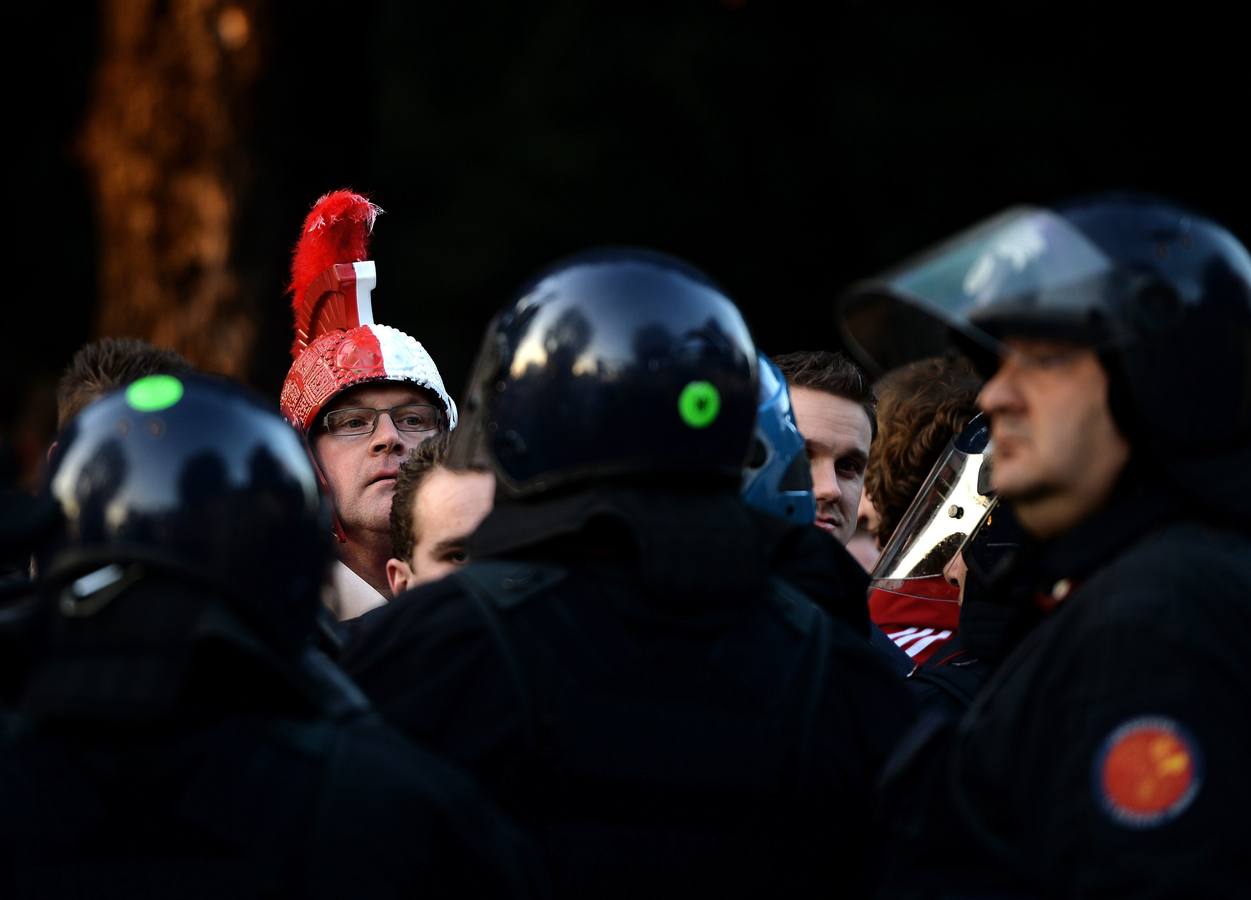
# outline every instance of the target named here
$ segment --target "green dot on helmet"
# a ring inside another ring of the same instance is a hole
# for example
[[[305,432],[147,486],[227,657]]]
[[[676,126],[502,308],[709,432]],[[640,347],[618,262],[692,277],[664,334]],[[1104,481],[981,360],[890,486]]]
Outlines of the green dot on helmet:
[[[150,375],[137,380],[128,386],[125,393],[126,401],[131,408],[140,412],[157,412],[174,406],[183,397],[184,387],[179,378],[169,375]]]
[[[684,387],[678,399],[678,408],[679,414],[686,425],[692,428],[699,429],[709,426],[716,420],[720,410],[721,399],[717,388],[709,381],[692,381]]]

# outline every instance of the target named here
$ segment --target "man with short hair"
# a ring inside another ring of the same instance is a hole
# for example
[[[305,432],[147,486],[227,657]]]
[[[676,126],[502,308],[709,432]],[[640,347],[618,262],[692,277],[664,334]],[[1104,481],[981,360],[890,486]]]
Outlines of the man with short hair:
[[[1114,195],[1003,213],[853,291],[842,303],[842,319],[851,339],[884,369],[899,362],[890,324],[906,321],[914,326],[908,345],[931,351],[949,333],[989,378],[978,399],[991,424],[991,486],[1013,511],[1029,542],[984,573],[971,564],[967,577],[1007,614],[1028,613],[1033,628],[1004,633],[998,669],[957,725],[929,725],[905,741],[885,794],[886,819],[893,831],[890,896],[1226,897],[1245,894],[1245,812],[1251,800],[1245,765],[1251,754],[1251,677],[1241,636],[1251,623],[1251,255],[1226,228],[1203,216],[1162,200]]]
[[[339,619],[353,618],[388,601],[387,561],[391,557],[390,516],[392,498],[401,460],[425,439],[455,427],[457,411],[433,360],[420,343],[397,329],[373,323],[371,291],[376,281],[374,262],[366,260],[368,237],[379,209],[362,196],[341,190],[322,197],[309,214],[293,260],[291,289],[295,314],[294,360],[282,389],[280,405],[284,417],[304,435],[309,451],[334,503],[340,562],[333,569]]]
[[[843,354],[825,351],[797,351],[773,357],[787,379],[796,422],[805,442],[817,505],[816,525],[846,545],[856,531],[857,517],[871,442],[876,430],[873,393],[868,381],[858,367]]]
[[[57,427],[61,428],[88,404],[103,394],[148,375],[161,374],[175,375],[192,371],[192,365],[178,353],[168,348],[157,347],[143,340],[126,337],[105,337],[80,347],[62,374],[57,387]]]
[[[454,470],[447,465],[449,435],[441,434],[424,442],[404,461],[397,476],[390,516],[392,556],[387,563],[387,578],[393,595],[445,576],[468,561],[466,546],[468,538],[492,508],[495,484],[493,476],[485,469]]]
[[[377,583],[378,559],[390,555],[390,519],[393,495],[402,459],[430,436],[439,434],[444,426],[441,403],[428,392],[414,385],[381,381],[364,384],[342,392],[326,405],[311,433],[310,447],[327,483],[343,538],[339,546],[339,557],[344,568],[357,575],[384,598],[389,592],[385,581],[386,561],[382,561],[383,582]],[[348,602],[340,611],[345,619],[366,610],[351,602],[362,592],[341,589],[347,573],[338,576],[342,601]]]

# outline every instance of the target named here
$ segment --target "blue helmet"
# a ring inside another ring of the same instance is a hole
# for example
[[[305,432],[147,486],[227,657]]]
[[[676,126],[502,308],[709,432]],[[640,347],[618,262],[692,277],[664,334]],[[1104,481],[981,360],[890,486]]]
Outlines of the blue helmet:
[[[745,501],[752,507],[799,524],[813,524],[816,508],[810,469],[804,449],[804,440],[797,428],[785,379],[776,365],[763,354],[758,354],[759,400],[755,431],[748,459],[743,471],[742,494]]]

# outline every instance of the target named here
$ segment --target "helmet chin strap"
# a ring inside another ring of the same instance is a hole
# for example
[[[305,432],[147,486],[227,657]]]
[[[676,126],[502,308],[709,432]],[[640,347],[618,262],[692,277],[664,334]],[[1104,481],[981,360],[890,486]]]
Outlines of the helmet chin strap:
[[[1110,414],[1117,429],[1126,440],[1140,453],[1143,449],[1143,424],[1136,410],[1130,380],[1120,359],[1111,350],[1103,349],[1096,352],[1098,359],[1108,381],[1108,389],[1107,400]]]

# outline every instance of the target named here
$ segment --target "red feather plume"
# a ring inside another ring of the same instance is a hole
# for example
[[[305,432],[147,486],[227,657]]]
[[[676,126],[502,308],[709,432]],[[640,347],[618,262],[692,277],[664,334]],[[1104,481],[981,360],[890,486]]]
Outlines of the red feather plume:
[[[313,339],[336,326],[330,311],[319,308],[325,295],[318,291],[309,290],[332,266],[367,260],[369,238],[375,219],[383,211],[366,198],[348,190],[338,190],[322,196],[315,204],[305,220],[300,238],[294,250],[289,287],[295,318],[295,341],[292,348],[292,356],[297,356]]]

